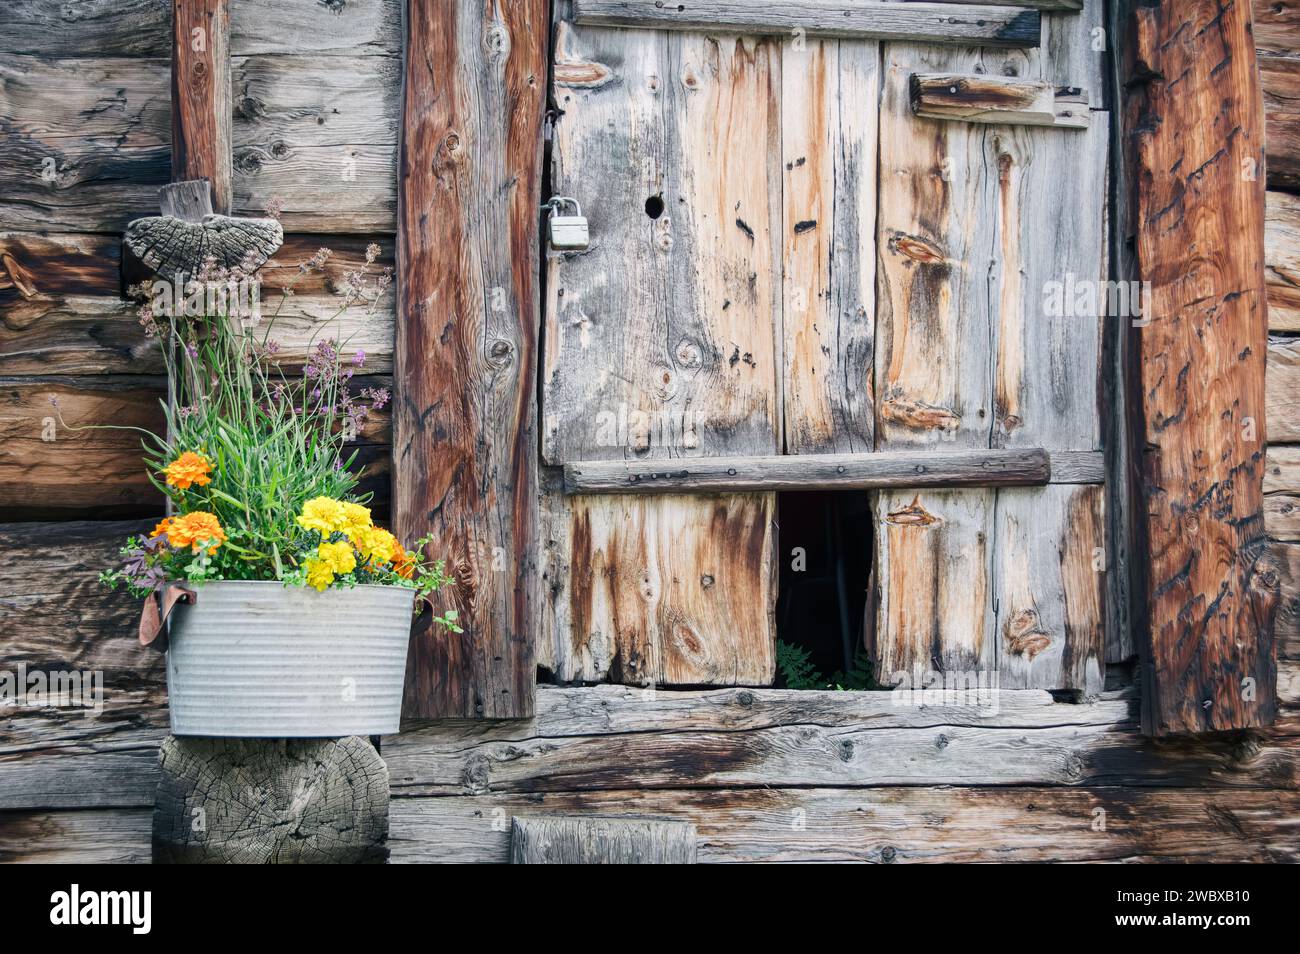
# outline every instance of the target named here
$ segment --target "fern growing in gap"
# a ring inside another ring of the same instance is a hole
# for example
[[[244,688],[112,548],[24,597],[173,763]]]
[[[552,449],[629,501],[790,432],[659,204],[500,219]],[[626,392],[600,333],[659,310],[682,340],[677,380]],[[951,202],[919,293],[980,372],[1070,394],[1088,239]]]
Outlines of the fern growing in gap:
[[[808,650],[777,639],[775,646],[776,650],[776,664],[787,689],[809,690],[825,688],[825,681],[812,662]]]

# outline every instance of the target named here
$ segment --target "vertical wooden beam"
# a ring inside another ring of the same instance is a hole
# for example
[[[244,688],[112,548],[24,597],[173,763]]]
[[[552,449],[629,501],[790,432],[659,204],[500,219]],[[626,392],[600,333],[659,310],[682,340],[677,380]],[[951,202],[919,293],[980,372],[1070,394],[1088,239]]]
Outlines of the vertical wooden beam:
[[[473,5],[446,0],[409,0],[405,25],[405,68],[397,234],[398,280],[394,430],[394,523],[406,541],[432,531],[431,555],[445,557],[459,582],[454,598],[465,632],[457,636],[417,624],[409,655],[404,714],[410,718],[523,718],[533,714],[536,552],[536,368],[538,329],[538,237],[542,123],[546,82],[548,7],[546,0],[487,0]]]
[[[172,181],[206,179],[211,183],[214,212],[229,215],[232,195],[232,94],[229,49],[229,0],[174,0],[172,68]]]
[[[1277,603],[1276,584],[1265,568],[1262,508],[1267,330],[1263,263],[1264,117],[1248,4],[1203,0],[1142,1],[1131,6],[1123,72],[1125,149],[1129,159],[1138,276],[1151,285],[1151,310],[1133,331],[1130,402],[1138,473],[1135,621],[1144,651],[1143,729],[1152,735],[1269,725],[1276,710],[1273,623]]]

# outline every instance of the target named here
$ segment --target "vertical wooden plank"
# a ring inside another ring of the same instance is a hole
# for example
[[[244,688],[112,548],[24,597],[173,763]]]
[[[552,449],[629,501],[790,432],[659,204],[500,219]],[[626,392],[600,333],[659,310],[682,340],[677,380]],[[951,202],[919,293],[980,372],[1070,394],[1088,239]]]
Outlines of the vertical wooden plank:
[[[1104,635],[1101,598],[1103,561],[1102,486],[1053,485],[1049,487],[998,491],[995,519],[994,556],[997,599],[995,628],[999,647],[1000,687],[1074,689],[1091,696],[1104,689]]]
[[[874,652],[875,670],[881,683],[921,687],[928,672],[959,673],[989,677],[997,671],[992,592],[992,545],[987,528],[991,526],[995,492],[991,490],[914,492],[900,490],[874,494],[877,535],[875,570],[878,603]]]
[[[579,199],[590,221],[591,249],[550,259],[543,393],[543,453],[547,464],[635,455],[674,456],[772,453],[778,450],[774,327],[780,308],[776,238],[779,228],[779,56],[774,41],[571,26],[560,23],[555,100],[564,113],[555,129],[553,191]]]
[[[1135,330],[1131,369],[1137,385],[1133,440],[1141,472],[1138,565],[1134,605],[1144,612],[1138,627],[1144,641],[1143,729],[1154,735],[1269,725],[1276,711],[1273,626],[1278,599],[1275,580],[1266,572],[1263,497],[1267,331],[1263,239],[1264,189],[1264,122],[1249,6],[1196,0],[1173,0],[1164,4],[1130,6],[1124,65],[1126,155],[1131,157],[1138,277],[1151,283],[1151,320]]]
[[[557,23],[553,96],[563,113],[555,127],[552,191],[579,199],[590,221],[591,249],[549,258],[542,401],[544,461],[554,465],[568,460],[776,453],[780,447],[776,323],[780,308],[779,54],[777,41],[588,27]],[[542,501],[547,567],[546,597],[553,644],[547,647],[557,677],[567,682],[609,679],[637,684],[769,684],[773,673],[772,494],[737,495],[720,498],[563,498],[548,490]]]
[[[521,718],[533,713],[536,550],[535,371],[537,348],[537,209],[540,202],[540,147],[548,36],[548,8],[544,0],[468,5],[412,0],[407,9],[398,242],[399,303],[395,361],[394,520],[399,534],[407,541],[432,530],[434,556],[446,556],[459,582],[454,599],[465,633],[455,636],[417,624],[409,655],[404,715],[414,718],[460,717]]]
[[[206,179],[211,183],[214,212],[229,215],[232,195],[232,97],[229,46],[229,0],[175,0],[173,7],[172,96],[172,181]]]
[[[873,449],[873,368],[877,127],[879,88],[879,45],[871,42],[800,39],[782,47],[782,231],[783,301],[782,318],[784,447],[787,453],[864,453]]]

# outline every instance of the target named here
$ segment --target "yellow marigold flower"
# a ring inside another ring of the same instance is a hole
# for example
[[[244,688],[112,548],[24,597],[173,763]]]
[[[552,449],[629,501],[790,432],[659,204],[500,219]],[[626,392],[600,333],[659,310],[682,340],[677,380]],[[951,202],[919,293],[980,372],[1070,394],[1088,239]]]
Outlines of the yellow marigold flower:
[[[211,482],[209,475],[212,467],[211,463],[204,455],[191,451],[185,451],[165,469],[167,484],[182,490],[188,489],[193,485],[203,486]]]
[[[309,559],[305,565],[308,585],[322,592],[330,586],[334,580],[334,572],[329,565],[323,561],[315,559]]]
[[[369,508],[352,502],[345,501],[340,503],[341,513],[340,524],[336,529],[342,530],[355,544],[362,534],[372,526],[371,512]]]
[[[334,572],[341,575],[350,572],[356,568],[356,558],[351,544],[346,542],[323,543],[319,546],[317,559],[328,567]]]
[[[220,544],[228,539],[215,514],[197,511],[187,514],[171,518],[165,530],[170,544],[176,547],[190,547],[195,554],[206,544],[209,554],[215,553]]]
[[[339,501],[322,496],[311,499],[304,504],[302,514],[296,518],[298,524],[305,529],[319,531],[323,537],[327,537],[336,530],[340,529],[343,521],[343,506]]]
[[[369,563],[376,564],[389,563],[395,559],[401,549],[400,545],[394,536],[387,530],[377,527],[369,527],[352,539],[356,547]]]

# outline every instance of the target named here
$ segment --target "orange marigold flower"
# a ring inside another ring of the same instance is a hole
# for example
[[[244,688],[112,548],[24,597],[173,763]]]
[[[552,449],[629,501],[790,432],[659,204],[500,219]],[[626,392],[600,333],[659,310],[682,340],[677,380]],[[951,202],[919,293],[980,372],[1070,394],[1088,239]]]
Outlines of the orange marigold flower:
[[[211,462],[203,455],[192,451],[185,451],[165,469],[166,483],[182,490],[188,489],[193,485],[203,486],[210,483]]]
[[[215,553],[219,545],[226,541],[227,537],[216,516],[210,513],[198,511],[172,518],[166,532],[171,546],[182,547],[189,546],[195,554],[206,544],[209,554]]]
[[[173,517],[165,517],[158,523],[150,535],[150,539],[155,539],[165,534],[169,531],[170,525]]]
[[[416,556],[413,552],[407,551],[399,542],[394,542],[392,554],[393,568],[401,578],[409,579],[413,578],[416,560]]]

